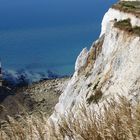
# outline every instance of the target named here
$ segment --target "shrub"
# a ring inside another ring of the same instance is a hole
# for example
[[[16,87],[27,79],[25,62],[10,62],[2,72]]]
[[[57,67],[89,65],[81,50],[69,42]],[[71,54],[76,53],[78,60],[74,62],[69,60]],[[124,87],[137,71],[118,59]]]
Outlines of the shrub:
[[[133,29],[133,32],[138,35],[140,36],[140,27],[139,26],[135,26]]]
[[[125,30],[126,31],[137,35],[140,36],[140,27],[138,26],[132,27],[130,20],[131,19],[126,19],[124,20],[117,21],[114,23],[114,27],[121,29],[121,30]]]
[[[122,29],[128,31],[132,31],[132,26],[130,20],[131,19],[124,19],[126,20],[121,20],[117,22],[114,23],[114,26],[120,29]]]
[[[99,89],[97,89],[94,94],[95,95],[91,95],[87,100],[88,105],[89,104],[94,103],[98,104],[99,100],[101,99],[103,94],[101,90]]]

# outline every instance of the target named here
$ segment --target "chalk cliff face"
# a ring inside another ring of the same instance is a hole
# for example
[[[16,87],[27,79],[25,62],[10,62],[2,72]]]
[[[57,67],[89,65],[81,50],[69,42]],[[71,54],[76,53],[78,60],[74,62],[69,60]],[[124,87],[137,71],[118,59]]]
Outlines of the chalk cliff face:
[[[117,10],[112,8],[110,8],[106,14],[104,16],[102,23],[102,28],[100,36],[104,34],[106,32],[108,25],[112,19],[113,21],[114,19],[120,21],[118,20],[123,20],[129,18],[131,19],[131,22],[132,26],[139,26],[140,24],[140,18],[136,16],[131,13],[126,13],[122,11]]]
[[[107,98],[109,100],[113,95],[117,101],[117,96],[121,95],[125,96],[134,103],[138,101],[140,97],[140,71],[139,73],[140,67],[140,38],[139,36],[119,29],[114,27],[114,19],[120,20],[130,18],[131,20],[132,26],[140,26],[140,19],[131,14],[121,12],[117,10],[111,8],[105,15],[103,19],[102,25],[102,29],[101,34],[98,40],[94,42],[89,52],[85,47],[78,57],[76,63],[75,68],[75,72],[73,76],[65,90],[60,97],[59,102],[55,107],[55,111],[50,118],[50,121],[54,123],[55,126],[57,126],[57,122],[61,116],[67,117],[68,113],[72,112],[76,115],[74,116],[78,115],[77,106],[82,103],[88,108],[90,107],[95,109],[96,111],[97,107],[102,108],[103,103],[105,103]],[[97,96],[98,98],[94,97]]]

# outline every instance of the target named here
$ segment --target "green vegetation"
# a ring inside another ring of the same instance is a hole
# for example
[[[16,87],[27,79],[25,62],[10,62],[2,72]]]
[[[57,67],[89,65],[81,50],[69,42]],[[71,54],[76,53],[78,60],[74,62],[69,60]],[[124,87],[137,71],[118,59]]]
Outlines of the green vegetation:
[[[88,86],[88,88],[92,86],[92,83],[89,83]]]
[[[93,96],[92,94],[87,100],[87,102],[90,106],[91,103],[96,103],[97,105],[100,99],[101,99],[103,94],[101,90],[96,90]]]
[[[130,22],[130,19],[126,19],[124,20],[116,21],[114,24],[114,26],[120,29],[125,30],[131,32],[132,32],[132,26]]]
[[[114,23],[114,27],[118,28],[122,30],[124,30],[130,33],[140,36],[140,27],[138,26],[132,27],[130,20],[131,19],[127,19],[123,20],[117,21]]]
[[[140,27],[139,26],[135,26],[133,29],[133,32],[138,35],[140,36]]]
[[[118,3],[113,5],[112,8],[117,9],[121,11],[123,11],[129,13],[135,14],[136,16],[140,17],[140,2],[138,1],[120,1],[122,2],[118,2]]]

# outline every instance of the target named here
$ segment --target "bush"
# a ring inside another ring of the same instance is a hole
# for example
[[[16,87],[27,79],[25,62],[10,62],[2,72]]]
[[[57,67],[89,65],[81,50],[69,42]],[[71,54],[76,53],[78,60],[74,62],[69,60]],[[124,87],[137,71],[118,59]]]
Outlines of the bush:
[[[135,26],[133,29],[133,32],[138,35],[140,36],[140,27],[139,26]]]
[[[121,29],[121,30],[125,30],[126,31],[137,35],[140,36],[140,27],[138,26],[132,27],[130,20],[131,19],[126,19],[124,20],[117,21],[114,23],[114,27]]]
[[[120,29],[122,29],[128,31],[132,31],[132,27],[131,24],[130,19],[124,19],[126,20],[121,20],[117,22],[114,23],[114,26]]]
[[[102,98],[103,94],[101,90],[99,89],[97,89],[94,94],[95,95],[91,95],[87,100],[87,102],[90,106],[91,103],[95,103],[98,104],[99,100]]]

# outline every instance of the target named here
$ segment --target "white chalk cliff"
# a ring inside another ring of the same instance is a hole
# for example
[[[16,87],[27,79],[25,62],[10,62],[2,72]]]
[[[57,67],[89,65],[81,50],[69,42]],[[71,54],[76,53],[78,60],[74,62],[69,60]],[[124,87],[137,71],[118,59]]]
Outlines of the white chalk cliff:
[[[118,10],[110,8],[103,18],[102,25],[102,30],[100,36],[98,40],[94,42],[89,51],[85,47],[78,57],[76,63],[75,68],[75,72],[64,92],[62,94],[57,105],[56,105],[54,113],[51,116],[49,120],[54,123],[54,126],[57,126],[57,122],[61,116],[67,117],[68,113],[72,112],[76,115],[78,115],[77,109],[76,109],[79,104],[83,103],[88,108],[90,107],[96,110],[97,106],[101,108],[104,102],[113,96],[117,97],[118,93],[120,95],[126,96],[129,100],[133,100],[134,103],[140,99],[140,40],[140,36],[134,34],[130,34],[127,32],[114,27],[114,19],[121,20],[125,19],[130,18],[132,26],[140,26],[140,19],[134,15],[129,13],[121,12]],[[100,97],[97,104],[95,100],[94,100],[88,105],[87,101],[93,96],[98,93]],[[67,136],[65,139],[69,139]]]

